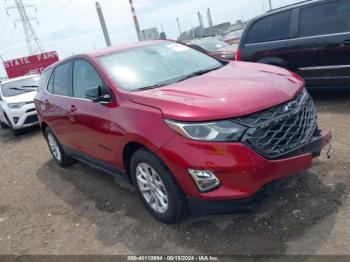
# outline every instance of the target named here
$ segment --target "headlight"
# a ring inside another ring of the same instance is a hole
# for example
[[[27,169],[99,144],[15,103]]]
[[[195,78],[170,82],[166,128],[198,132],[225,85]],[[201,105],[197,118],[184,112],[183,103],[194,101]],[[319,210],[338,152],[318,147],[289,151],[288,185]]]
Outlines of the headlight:
[[[215,141],[219,142],[232,141],[239,141],[247,130],[247,128],[239,124],[229,120],[225,121],[221,121],[204,123],[185,123],[169,120],[164,120],[170,128],[179,134],[187,138],[200,141]]]
[[[220,55],[221,58],[226,59],[235,59],[235,54],[224,54]]]
[[[19,109],[25,105],[27,103],[10,103],[12,104],[8,104],[8,107],[11,109]]]

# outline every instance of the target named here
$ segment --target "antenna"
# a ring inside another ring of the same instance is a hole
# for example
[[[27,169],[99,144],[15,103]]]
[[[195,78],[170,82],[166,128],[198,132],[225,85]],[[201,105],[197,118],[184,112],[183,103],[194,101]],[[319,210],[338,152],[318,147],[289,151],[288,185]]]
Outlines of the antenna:
[[[7,7],[6,9],[17,9],[20,17],[19,19],[14,20],[15,26],[17,22],[21,22],[23,27],[23,29],[25,36],[29,55],[32,55],[45,52],[44,51],[44,49],[31,23],[31,20],[36,20],[38,24],[38,20],[35,18],[29,17],[26,10],[28,8],[33,8],[37,11],[34,5],[24,5],[22,1],[23,0],[13,0],[15,5]]]

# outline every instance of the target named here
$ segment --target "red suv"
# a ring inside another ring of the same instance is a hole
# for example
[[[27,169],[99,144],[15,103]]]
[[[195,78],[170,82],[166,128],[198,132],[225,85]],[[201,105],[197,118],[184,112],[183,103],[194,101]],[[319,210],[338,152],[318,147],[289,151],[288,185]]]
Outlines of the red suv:
[[[50,67],[44,71],[35,101],[42,129],[53,157],[60,166],[67,166],[77,159],[114,175],[123,176],[133,184],[148,210],[159,220],[168,223],[175,223],[189,213],[222,213],[250,203],[265,186],[284,177],[310,168],[313,157],[319,156],[321,150],[331,139],[330,132],[323,132],[318,128],[316,111],[312,99],[304,88],[304,80],[287,70],[272,66],[250,63],[221,61],[178,43],[169,41],[154,41],[127,45],[69,58]]]

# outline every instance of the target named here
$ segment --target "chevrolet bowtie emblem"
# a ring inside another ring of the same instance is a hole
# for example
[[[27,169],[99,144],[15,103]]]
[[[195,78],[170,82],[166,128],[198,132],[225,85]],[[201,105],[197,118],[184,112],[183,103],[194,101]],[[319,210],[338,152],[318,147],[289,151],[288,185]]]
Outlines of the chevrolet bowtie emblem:
[[[296,107],[297,109],[298,103],[295,101],[288,103],[284,108],[284,112],[288,112],[294,110]]]

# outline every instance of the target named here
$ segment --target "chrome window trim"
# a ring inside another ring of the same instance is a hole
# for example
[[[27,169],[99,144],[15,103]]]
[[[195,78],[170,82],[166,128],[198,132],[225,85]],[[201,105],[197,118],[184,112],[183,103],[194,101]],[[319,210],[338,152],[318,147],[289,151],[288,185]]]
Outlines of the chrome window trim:
[[[350,68],[350,65],[335,65],[333,66],[321,66],[311,67],[307,67],[299,68],[300,71],[304,71],[321,70],[326,70],[339,69],[343,69]]]
[[[350,34],[350,31],[346,32],[340,33],[329,34],[319,35],[311,36],[301,37],[286,39],[276,40],[272,41],[268,41],[256,43],[245,44],[245,46],[250,46],[263,44],[270,43],[274,43],[286,41],[294,41],[304,39],[309,39],[321,37],[332,36],[336,36]]]
[[[59,95],[51,93],[48,91],[48,87],[52,77],[54,77],[55,69],[59,66],[69,62],[72,63],[74,63],[74,59],[70,59],[69,61],[63,62],[52,68],[52,71],[50,76],[48,80],[44,89],[44,92],[48,95],[56,97],[67,98],[73,99],[75,100],[86,101],[93,102],[92,100],[84,98],[79,98],[71,96]],[[81,59],[84,60],[89,61],[83,58]],[[78,59],[80,59],[79,57]],[[73,65],[72,66],[73,68]]]
[[[335,80],[344,79],[350,79],[350,77],[338,76],[340,77],[336,76],[332,76],[328,77],[305,77],[306,80],[324,80],[337,79]]]
[[[76,100],[87,101],[93,102],[92,100],[84,98],[80,98],[69,96],[60,95],[49,93],[51,92],[47,92],[49,91],[45,88],[45,93],[51,96],[59,97],[64,98],[68,98]]]

